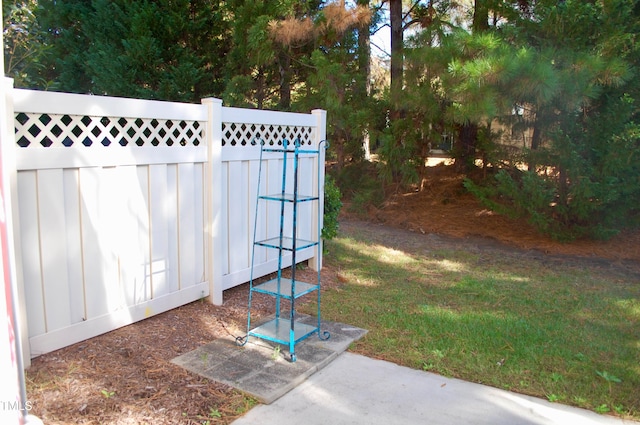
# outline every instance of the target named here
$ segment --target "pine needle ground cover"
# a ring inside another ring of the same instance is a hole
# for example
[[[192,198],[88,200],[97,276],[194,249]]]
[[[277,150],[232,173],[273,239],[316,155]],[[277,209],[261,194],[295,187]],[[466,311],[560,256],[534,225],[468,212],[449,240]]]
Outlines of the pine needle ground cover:
[[[497,244],[441,243],[442,237],[406,232],[401,241],[373,226],[347,226],[336,239],[326,242],[325,264],[338,272],[337,278],[342,284],[328,289],[322,294],[322,319],[350,324],[370,330],[368,335],[351,348],[355,352],[407,366],[589,409],[605,414],[640,419],[640,273],[610,262],[567,256],[549,256],[539,252],[511,249]],[[433,239],[424,245],[425,238]]]

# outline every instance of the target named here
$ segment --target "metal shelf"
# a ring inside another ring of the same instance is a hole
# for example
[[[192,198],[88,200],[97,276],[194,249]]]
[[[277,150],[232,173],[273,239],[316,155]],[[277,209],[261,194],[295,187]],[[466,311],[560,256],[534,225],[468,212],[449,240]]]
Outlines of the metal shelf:
[[[276,237],[260,241],[255,242],[256,245],[272,248],[278,249],[282,248],[283,250],[290,251],[294,251],[293,245],[294,239],[289,237],[282,237],[282,245],[280,242],[280,237]],[[295,251],[318,245],[318,241],[311,241],[303,239],[296,239]]]
[[[251,262],[251,273],[246,337],[236,338],[238,343],[244,345],[250,336],[282,344],[288,345],[292,363],[296,361],[295,345],[315,333],[322,341],[330,337],[329,332],[320,332],[321,321],[320,316],[320,270],[317,271],[317,284],[312,284],[296,280],[296,253],[300,250],[320,246],[321,236],[321,228],[318,222],[317,234],[309,237],[317,240],[302,239],[297,237],[298,204],[313,201],[317,203],[317,217],[321,217],[320,204],[322,189],[319,185],[321,181],[320,174],[317,177],[318,186],[312,190],[315,194],[300,194],[299,189],[299,154],[315,154],[318,162],[315,166],[319,173],[322,168],[320,150],[303,150],[298,140],[292,144],[284,139],[282,148],[261,148],[260,165],[263,160],[263,152],[282,152],[282,172],[281,191],[277,194],[257,195],[257,200],[279,204],[280,210],[279,236],[257,241],[254,232],[253,248],[260,246],[278,250],[278,264],[277,277],[266,282],[254,285],[253,279],[254,261],[254,253]],[[251,300],[254,293],[267,294],[275,299],[275,319],[254,328],[251,327]],[[316,291],[318,313],[316,326],[296,321],[295,303],[297,298]],[[291,251],[291,278],[282,277],[284,251]],[[286,314],[287,318],[281,317],[281,304],[282,300],[288,300],[290,311]],[[292,192],[286,192],[288,177],[292,180]],[[262,171],[261,164],[258,173],[258,193],[260,193],[260,178]],[[258,209],[261,202],[256,202],[256,224],[258,216]],[[287,164],[288,159],[293,161],[293,167],[289,168]],[[272,235],[276,232],[271,231],[267,234]],[[286,202],[292,205],[286,206]]]
[[[316,285],[300,281],[295,281],[295,294],[292,290],[292,280],[288,278],[276,278],[254,287],[252,291],[263,293],[274,296],[280,296],[286,299],[298,298],[319,289],[319,285],[315,284]]]
[[[249,332],[249,336],[257,337],[274,342],[288,345],[292,343],[295,344],[305,339],[314,333],[318,333],[319,329],[318,327],[299,322],[294,322],[293,341],[291,337],[291,321],[288,319],[280,318],[276,318],[257,327]]]
[[[263,152],[277,153],[281,153],[302,154],[318,154],[320,150],[308,149],[303,149],[297,148],[293,149],[289,148],[263,148]]]
[[[269,200],[273,201],[296,202],[301,202],[314,201],[319,199],[318,196],[298,194],[297,199],[295,198],[294,194],[288,193],[282,194],[281,192],[276,194],[264,195],[259,196],[259,199]]]

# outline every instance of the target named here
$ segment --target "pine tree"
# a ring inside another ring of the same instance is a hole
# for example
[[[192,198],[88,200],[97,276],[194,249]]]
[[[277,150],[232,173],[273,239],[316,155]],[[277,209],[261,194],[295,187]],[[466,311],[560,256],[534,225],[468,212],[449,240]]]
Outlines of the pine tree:
[[[515,103],[531,110],[530,121],[534,136],[527,160],[529,171],[521,172],[515,167],[508,167],[496,174],[495,187],[482,191],[469,183],[469,187],[490,203],[500,199],[500,205],[491,204],[502,211],[527,216],[539,229],[559,238],[573,238],[582,236],[603,237],[609,236],[625,226],[638,224],[638,206],[640,197],[638,157],[640,153],[638,115],[638,85],[631,76],[638,68],[638,49],[628,42],[629,35],[637,31],[637,20],[627,18],[639,13],[630,2],[616,1],[607,4],[567,1],[561,5],[536,4],[534,20],[523,20],[519,27],[505,29],[504,34],[513,44],[503,55],[504,69],[498,91]]]
[[[224,12],[216,2],[179,0],[139,1],[122,0],[106,1],[66,0],[44,3],[37,16],[42,27],[50,29],[46,42],[50,47],[48,61],[52,76],[58,83],[58,88],[65,91],[133,97],[188,101],[197,101],[203,97],[221,92],[221,62],[224,55],[226,31]]]

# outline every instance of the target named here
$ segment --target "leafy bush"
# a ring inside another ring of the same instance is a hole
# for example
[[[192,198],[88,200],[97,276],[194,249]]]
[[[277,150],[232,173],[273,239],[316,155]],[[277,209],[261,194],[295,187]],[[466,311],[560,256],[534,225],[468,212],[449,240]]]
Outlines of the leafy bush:
[[[328,174],[325,179],[324,218],[323,222],[322,237],[325,239],[331,239],[337,236],[339,226],[338,221],[338,217],[342,206],[340,189],[336,185],[334,179]]]
[[[420,154],[420,138],[417,130],[409,119],[398,119],[382,134],[381,138],[382,144],[378,151],[381,160],[379,163],[379,174],[383,181],[387,183],[397,183],[406,186],[419,182],[419,175],[418,171],[422,166],[424,159]]]
[[[464,183],[465,187],[488,207],[497,212],[514,218],[519,217],[526,217],[533,226],[544,232],[548,232],[552,226],[551,216],[553,216],[552,207],[554,196],[554,188],[534,172],[516,172],[512,174],[503,169],[495,175],[495,181],[493,186],[482,187],[475,184],[467,178]]]
[[[497,212],[513,217],[524,217],[538,230],[556,239],[567,240],[583,237],[606,240],[626,227],[636,227],[640,222],[640,184],[640,167],[634,157],[640,156],[640,151],[631,137],[619,137],[610,141],[608,152],[597,162],[588,161],[575,150],[565,152],[561,161],[567,168],[565,172],[539,173],[531,171],[501,170],[495,174],[493,182],[483,185],[477,184],[468,179],[464,183],[466,188],[487,206]]]

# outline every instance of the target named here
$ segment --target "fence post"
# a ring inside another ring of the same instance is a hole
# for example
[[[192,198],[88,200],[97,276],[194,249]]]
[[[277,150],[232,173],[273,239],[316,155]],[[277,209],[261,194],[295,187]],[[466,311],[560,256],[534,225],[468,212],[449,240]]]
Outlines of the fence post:
[[[15,151],[16,147],[14,131],[13,80],[14,79],[2,77],[0,81],[2,85],[2,102],[0,124],[0,137],[2,164],[2,180],[4,195],[6,234],[8,242],[8,263],[9,269],[4,272],[10,274],[12,283],[13,297],[15,302],[13,316],[16,329],[16,337],[21,339],[16,344],[18,363],[23,368],[29,367],[31,363],[31,356],[29,340],[27,316],[22,270],[21,241],[14,236],[19,234],[19,214],[12,212],[17,212],[18,204],[17,175],[17,168],[15,158]]]
[[[319,179],[318,184],[319,192],[319,204],[318,208],[314,210],[313,217],[313,229],[323,226],[324,204],[325,161],[325,143],[320,143],[326,140],[326,118],[327,112],[324,110],[316,109],[311,112],[316,121],[316,127],[314,144],[319,149],[319,156],[317,165],[319,169],[315,170],[315,178]],[[310,259],[308,264],[313,270],[317,271],[322,268],[322,261],[323,243],[321,238],[319,244],[315,247],[314,256]]]
[[[205,137],[208,148],[208,158],[206,176],[206,212],[207,216],[206,223],[206,235],[207,239],[206,250],[206,265],[210,289],[209,301],[216,305],[223,305],[222,260],[222,206],[222,133],[222,99],[206,98],[201,101],[208,109]]]

